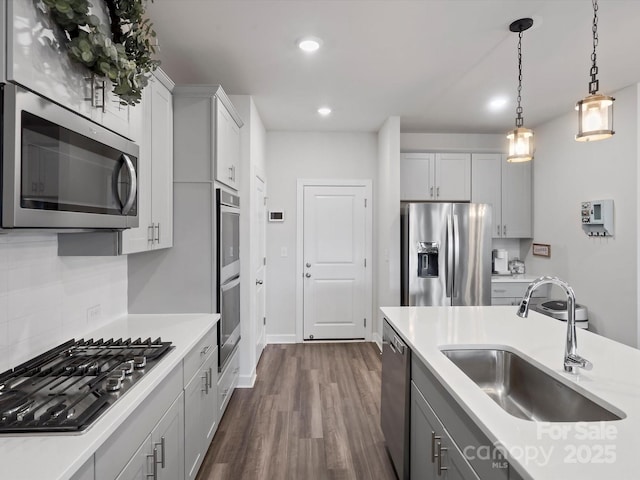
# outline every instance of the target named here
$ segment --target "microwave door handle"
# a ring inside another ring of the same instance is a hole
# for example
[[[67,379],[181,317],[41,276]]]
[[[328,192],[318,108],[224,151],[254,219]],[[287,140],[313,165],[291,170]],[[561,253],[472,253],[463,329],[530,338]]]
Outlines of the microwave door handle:
[[[128,197],[122,208],[122,214],[127,215],[133,206],[136,197],[137,191],[137,179],[135,169],[133,163],[128,155],[122,153],[121,157],[123,161],[123,166],[126,166],[129,173],[130,180],[131,186]]]

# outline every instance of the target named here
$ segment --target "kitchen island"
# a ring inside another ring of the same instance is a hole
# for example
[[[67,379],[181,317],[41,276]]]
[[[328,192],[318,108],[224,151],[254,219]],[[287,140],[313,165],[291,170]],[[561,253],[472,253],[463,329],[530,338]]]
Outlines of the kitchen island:
[[[171,341],[174,348],[168,353],[133,387],[84,432],[69,434],[4,434],[0,436],[0,459],[1,469],[0,478],[10,480],[33,480],[37,479],[58,480],[94,478],[94,454],[96,454],[95,467],[97,479],[100,460],[95,452],[117,440],[116,448],[125,449],[127,442],[113,436],[124,430],[133,418],[148,415],[167,396],[163,393],[170,386],[181,394],[183,386],[182,366],[191,353],[214,328],[219,319],[219,314],[181,314],[162,315],[128,315],[91,332],[90,336],[94,338],[155,338],[162,337],[162,341]],[[128,454],[116,455],[109,451],[109,456],[104,455],[107,469],[115,469],[115,475],[108,474],[112,480],[124,466],[112,460]],[[174,403],[178,407],[182,406],[181,395]],[[136,435],[127,435],[130,439]],[[143,438],[148,433],[141,433]]]
[[[477,449],[452,435],[466,458],[479,457],[495,450],[503,453],[508,466],[498,456],[488,463],[493,472],[478,472],[461,478],[591,479],[612,478],[627,479],[636,478],[640,462],[640,374],[640,351],[584,330],[577,331],[578,353],[593,363],[592,371],[580,371],[577,375],[565,373],[563,369],[566,324],[532,311],[527,319],[516,316],[516,308],[509,306],[487,307],[383,307],[381,312],[411,349],[414,362],[412,380],[422,370],[434,380],[442,394],[467,422],[471,430],[478,430],[492,449]],[[512,351],[540,366],[563,383],[571,385],[602,406],[619,415],[623,419],[604,422],[535,422],[514,417],[505,411],[443,354],[441,348],[497,347]],[[450,478],[458,478],[450,467]],[[449,457],[454,460],[450,447]]]

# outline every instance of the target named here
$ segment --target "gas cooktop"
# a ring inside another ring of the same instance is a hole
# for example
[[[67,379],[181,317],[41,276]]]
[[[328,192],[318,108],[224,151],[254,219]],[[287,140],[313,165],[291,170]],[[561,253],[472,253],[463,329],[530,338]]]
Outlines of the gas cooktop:
[[[15,368],[0,374],[0,433],[80,432],[84,430],[128,391],[167,353],[173,348],[170,342],[164,342],[159,338],[155,340],[138,338],[137,340],[128,339],[70,340]]]

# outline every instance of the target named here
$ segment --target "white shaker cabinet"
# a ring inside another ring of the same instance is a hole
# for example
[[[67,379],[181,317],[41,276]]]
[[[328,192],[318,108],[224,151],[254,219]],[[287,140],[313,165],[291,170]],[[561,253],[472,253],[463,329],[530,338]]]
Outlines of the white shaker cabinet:
[[[531,238],[533,234],[532,229],[532,175],[530,162],[518,163],[510,163],[506,161],[506,156],[502,154],[472,154],[472,192],[471,201],[477,203],[487,203],[493,205],[493,238]]]
[[[184,461],[184,479],[191,480],[195,478],[215,433],[218,423],[218,360],[217,331],[215,327],[207,334],[184,360],[184,400],[185,424],[184,447],[185,456]]]
[[[149,434],[146,438],[124,468],[116,478],[116,480],[146,480],[148,475],[153,477],[153,473],[148,473],[149,471],[153,472],[152,468],[153,456],[148,453],[152,449],[151,437]]]
[[[239,188],[240,132],[243,123],[235,108],[220,85],[187,85],[178,87],[173,91],[178,116],[176,132],[176,151],[190,153],[188,158],[176,158],[175,175],[175,182],[193,182],[216,181],[236,190]]]
[[[156,71],[149,84],[143,93],[142,134],[140,145],[140,157],[138,161],[138,201],[139,227],[122,231],[121,253],[126,254],[171,247],[173,243],[173,115],[172,94],[173,82],[161,71]]]
[[[401,178],[400,192],[401,200],[410,201],[469,201],[471,197],[471,155],[466,153],[406,153],[401,155],[401,166],[400,170]]]
[[[239,189],[240,146],[240,127],[220,98],[216,98],[216,146],[215,150],[216,162],[216,180],[236,190]]]
[[[7,0],[7,14],[6,79],[23,86],[128,138],[133,136],[130,121],[130,107],[120,104],[120,98],[112,93],[113,88],[111,82],[103,78],[93,76],[86,66],[72,60],[67,53],[66,42],[63,32],[55,23],[48,12],[41,10],[36,2],[21,0]],[[92,1],[91,13],[97,16],[103,24],[109,25],[109,16],[104,0]]]

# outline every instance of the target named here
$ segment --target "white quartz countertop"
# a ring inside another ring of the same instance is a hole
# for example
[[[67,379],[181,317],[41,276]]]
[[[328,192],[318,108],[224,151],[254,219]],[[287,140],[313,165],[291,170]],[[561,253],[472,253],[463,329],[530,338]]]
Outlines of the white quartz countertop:
[[[82,433],[74,434],[22,435],[0,435],[0,478],[4,480],[65,480],[70,478],[163,380],[167,374],[181,362],[184,357],[219,319],[219,314],[146,314],[144,315],[128,315],[112,322],[90,333],[84,338],[153,338],[162,337],[162,341],[171,341],[175,348],[165,356],[130,390],[92,425]]]
[[[491,278],[491,283],[531,283],[540,276],[535,275],[525,274],[503,275],[497,275],[493,274]]]
[[[524,479],[636,479],[640,468],[640,363],[640,351],[584,330],[577,330],[578,353],[593,363],[593,369],[574,375],[563,372],[563,362],[566,324],[532,311],[527,318],[519,318],[513,305],[487,307],[382,307],[382,312],[415,353],[428,367],[492,442],[497,442],[506,452],[508,460]],[[563,382],[572,385],[603,406],[625,416],[622,420],[606,422],[558,423],[538,423],[516,418],[505,412],[469,378],[439,351],[444,347],[462,347],[479,346],[503,346],[535,362]]]

